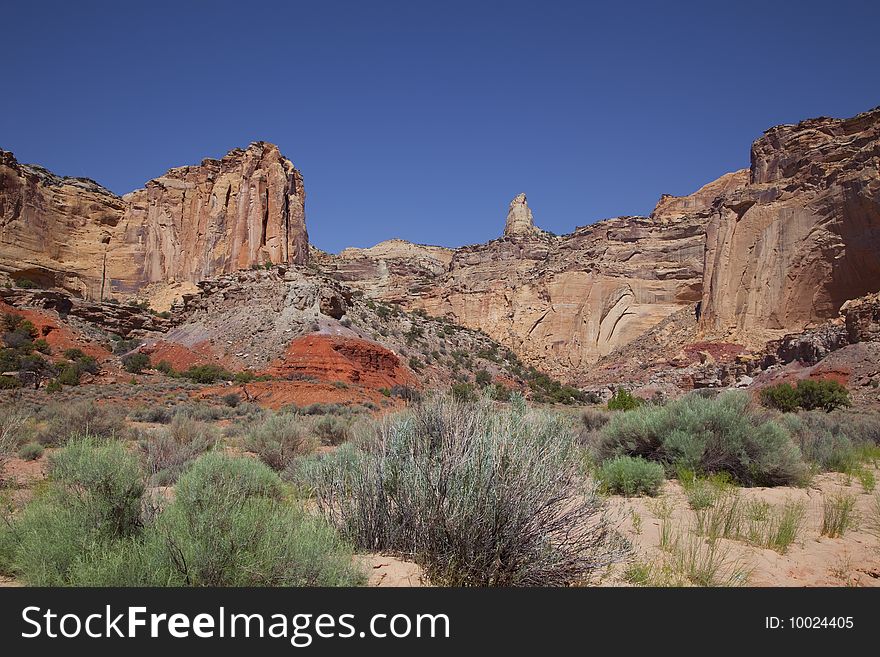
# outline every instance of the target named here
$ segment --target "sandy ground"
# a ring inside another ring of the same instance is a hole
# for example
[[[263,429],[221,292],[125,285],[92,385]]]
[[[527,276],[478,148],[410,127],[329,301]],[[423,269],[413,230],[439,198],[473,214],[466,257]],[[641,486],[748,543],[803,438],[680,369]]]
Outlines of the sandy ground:
[[[372,554],[356,556],[357,560],[367,569],[369,575],[368,587],[403,587],[424,586],[428,584],[424,581],[422,569],[417,565],[392,556]]]
[[[719,539],[728,552],[727,561],[750,572],[746,584],[752,586],[880,586],[880,539],[871,526],[871,506],[875,492],[866,492],[857,478],[835,473],[815,475],[809,487],[745,488],[737,489],[743,500],[759,500],[780,506],[789,500],[805,502],[807,512],[805,521],[797,539],[784,554],[739,540]],[[660,548],[661,515],[668,512],[672,528],[686,535],[693,527],[693,515],[682,487],[677,481],[666,481],[659,497],[611,498],[612,509],[619,521],[621,531],[633,542],[633,552],[629,563],[659,564],[665,555]],[[368,587],[427,586],[421,567],[413,563],[388,555],[367,554],[356,557],[369,571]],[[855,496],[856,524],[839,538],[821,536],[823,499],[838,492]],[[12,502],[18,505],[25,503],[31,494],[31,487],[45,477],[46,455],[34,462],[13,458],[6,463],[5,476],[12,485]],[[613,568],[600,582],[605,586],[628,585],[623,576],[627,563]],[[18,585],[14,580],[0,576],[0,587]],[[880,480],[880,469],[873,472]]]
[[[729,551],[729,560],[750,571],[746,584],[752,586],[880,586],[880,538],[873,534],[870,525],[870,509],[874,493],[867,493],[856,478],[836,473],[826,473],[815,476],[809,487],[801,489],[788,487],[739,489],[743,500],[762,500],[778,506],[788,500],[805,502],[807,511],[805,522],[797,539],[784,554],[739,540],[719,539]],[[634,545],[633,559],[658,564],[662,553],[659,548],[661,520],[656,499],[614,497],[611,504],[622,515],[622,528]],[[856,496],[856,525],[838,538],[821,537],[823,500],[826,495],[842,492]],[[674,528],[686,531],[692,527],[693,512],[689,508],[683,489],[677,481],[667,481],[661,495],[673,509],[670,517]],[[620,583],[613,576],[608,584]]]

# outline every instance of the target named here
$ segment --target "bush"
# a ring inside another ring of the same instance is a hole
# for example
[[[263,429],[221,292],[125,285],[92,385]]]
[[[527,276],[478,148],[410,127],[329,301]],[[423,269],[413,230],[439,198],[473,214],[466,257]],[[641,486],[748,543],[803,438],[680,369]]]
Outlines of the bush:
[[[141,497],[144,491],[144,481],[136,455],[126,449],[122,443],[90,436],[70,440],[68,445],[49,457],[50,478],[66,489],[67,496],[77,503],[97,529],[111,538],[132,535],[141,525]]]
[[[645,403],[643,399],[633,395],[624,388],[618,388],[607,404],[609,410],[629,411],[637,408],[641,406]]]
[[[155,365],[155,369],[161,373],[167,375],[171,375],[174,371],[172,366],[167,360],[163,360]]]
[[[129,417],[132,421],[149,423],[166,424],[172,421],[173,416],[171,410],[163,406],[155,405],[151,406],[142,406],[134,409],[129,413]]]
[[[475,383],[480,387],[485,387],[489,385],[492,381],[491,375],[486,369],[481,369],[476,372],[475,377]]]
[[[209,384],[217,382],[219,380],[230,380],[234,377],[223,368],[214,364],[208,364],[204,365],[198,365],[192,366],[181,375],[191,380],[196,383]]]
[[[145,457],[148,472],[154,485],[172,485],[192,461],[215,446],[218,438],[212,426],[185,416],[175,416],[168,428],[139,441],[139,446]]]
[[[134,374],[139,374],[143,372],[143,370],[150,368],[150,359],[148,355],[138,352],[135,353],[127,354],[122,359],[123,366],[126,372]]]
[[[303,419],[291,414],[278,414],[270,417],[265,421],[250,430],[246,442],[247,448],[257,454],[264,463],[276,471],[284,471],[294,459],[310,454],[318,447],[318,441],[311,433],[310,428]]]
[[[19,449],[18,454],[19,458],[28,461],[38,460],[44,453],[44,449],[42,445],[37,442],[27,442]]]
[[[662,463],[669,474],[674,474],[678,468],[686,468],[702,475],[726,472],[736,481],[744,485],[774,486],[804,483],[808,473],[799,451],[792,441],[789,433],[776,423],[763,417],[752,407],[748,394],[740,391],[728,391],[712,400],[690,395],[662,406],[646,405],[628,412],[616,414],[603,429],[596,450],[597,459],[602,460],[622,455],[637,456]]]
[[[859,467],[859,455],[855,444],[849,437],[838,417],[821,413],[801,413],[799,414],[786,414],[781,419],[782,423],[791,434],[805,459],[819,470],[852,473]]]
[[[363,550],[392,552],[415,558],[435,584],[490,586],[566,585],[586,581],[602,567],[621,558],[626,549],[611,524],[605,503],[589,482],[584,481],[570,424],[555,415],[509,409],[495,413],[488,404],[463,404],[451,397],[435,396],[399,415],[376,423],[371,441],[364,435],[364,449],[344,448],[316,462],[306,460],[302,480],[312,486],[322,512],[346,536]]]
[[[761,400],[764,405],[785,412],[793,412],[799,408],[806,410],[822,409],[826,412],[830,412],[840,407],[849,407],[851,403],[849,393],[838,381],[805,379],[797,382],[796,387],[783,383],[763,388],[760,393]]]
[[[806,410],[822,409],[826,412],[830,412],[840,407],[849,407],[851,403],[849,393],[845,387],[836,381],[832,380],[826,380],[820,381],[808,379],[798,382],[797,388],[801,407]]]
[[[762,403],[769,408],[774,408],[786,413],[797,411],[800,399],[796,388],[788,383],[782,383],[773,386],[769,386],[760,390],[760,398]]]
[[[511,397],[511,389],[504,385],[496,382],[490,389],[490,398],[496,401],[503,402],[509,402]]]
[[[56,380],[60,384],[70,386],[74,386],[79,385],[80,381],[81,373],[78,367],[72,363],[64,365]]]
[[[349,439],[349,432],[350,424],[345,420],[335,416],[328,415],[321,418],[315,423],[314,430],[322,444],[335,446],[341,444]]]
[[[620,494],[628,497],[642,494],[652,496],[656,495],[665,478],[663,467],[659,464],[640,457],[620,456],[603,462],[599,470],[598,477],[607,491],[613,494]]]
[[[855,506],[856,500],[854,496],[842,492],[826,496],[823,501],[823,518],[821,530],[821,535],[831,538],[836,538],[842,536],[844,532],[855,524]]]
[[[477,398],[473,385],[465,382],[457,382],[452,385],[450,391],[452,397],[459,402],[474,402]]]
[[[0,529],[0,566],[32,585],[127,586],[317,586],[362,584],[366,575],[354,565],[351,550],[325,522],[282,500],[281,479],[258,461],[215,454],[200,457],[180,480],[174,500],[164,509],[154,510],[155,520],[146,524],[141,513],[143,489],[136,458],[120,445],[93,443],[89,439],[62,449],[54,463],[50,488],[36,497],[6,528]]]
[[[39,442],[47,446],[57,446],[66,442],[69,437],[87,435],[99,438],[110,438],[121,436],[125,426],[123,413],[116,409],[103,405],[97,405],[89,401],[80,401],[72,403],[54,403],[45,408],[40,415],[49,421],[39,436]]]
[[[236,393],[228,393],[221,398],[224,404],[230,408],[234,408],[238,406],[241,402],[241,397]]]
[[[0,375],[0,390],[9,390],[18,388],[22,386],[22,384],[18,377],[11,376],[4,376]]]

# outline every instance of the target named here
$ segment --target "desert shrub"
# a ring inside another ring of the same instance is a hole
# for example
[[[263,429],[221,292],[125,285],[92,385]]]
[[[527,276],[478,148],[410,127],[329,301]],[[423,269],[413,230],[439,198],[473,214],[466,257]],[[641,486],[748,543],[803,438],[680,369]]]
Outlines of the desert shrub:
[[[136,408],[129,412],[129,417],[132,421],[149,423],[166,424],[172,421],[173,415],[172,411],[168,407],[157,405],[151,405],[149,406],[141,406]]]
[[[39,415],[48,422],[37,438],[45,446],[57,446],[65,443],[70,436],[80,436],[87,435],[99,438],[110,438],[122,435],[125,427],[124,413],[117,409],[106,405],[98,405],[90,401],[84,400],[71,403],[53,403],[46,407]]]
[[[788,413],[798,410],[800,399],[796,388],[788,383],[781,383],[776,385],[766,387],[760,390],[760,398],[763,405]]]
[[[796,387],[787,383],[783,383],[763,388],[760,393],[761,400],[764,405],[785,412],[792,412],[800,408],[807,410],[819,409],[830,412],[840,407],[847,407],[851,405],[849,393],[843,385],[834,380],[825,380],[821,381],[809,379],[797,381]]]
[[[167,375],[171,375],[174,371],[172,366],[167,360],[163,360],[155,365],[155,369],[161,373]]]
[[[85,353],[81,349],[75,348],[70,348],[63,351],[63,356],[67,359],[73,361],[80,359],[85,357]]]
[[[182,376],[191,380],[196,383],[207,384],[215,383],[220,380],[231,380],[234,376],[220,366],[213,364],[207,364],[203,365],[196,365],[192,366],[182,373]]]
[[[9,390],[18,388],[22,386],[21,381],[17,377],[11,376],[4,376],[0,375],[0,390],[4,389]]]
[[[136,455],[127,450],[122,443],[93,436],[71,439],[68,445],[49,457],[51,479],[65,488],[66,495],[82,507],[96,527],[110,536],[124,536],[133,534],[140,525],[140,502],[144,489],[144,481]]]
[[[3,470],[6,462],[11,454],[15,453],[16,448],[25,435],[25,427],[31,417],[25,409],[12,405],[0,406],[0,485],[3,481]]]
[[[51,486],[14,517],[10,525],[0,530],[0,567],[32,585],[122,586],[317,586],[362,584],[365,574],[353,564],[351,550],[325,522],[284,501],[279,477],[255,460],[216,454],[203,455],[180,479],[174,500],[164,508],[154,509],[152,522],[145,523],[141,513],[143,488],[136,457],[117,444],[90,443],[90,438],[59,451],[52,473]]]
[[[57,379],[53,379],[47,383],[46,388],[46,392],[51,393],[55,393],[59,392],[63,389],[63,385]]]
[[[379,389],[379,391],[382,395],[386,397],[390,397],[391,396],[391,392],[389,388],[385,387]]]
[[[292,414],[283,413],[274,415],[251,429],[248,434],[246,441],[246,447],[258,455],[265,464],[277,471],[283,471],[296,458],[310,454],[318,447],[318,441],[311,431],[311,427],[302,419]]]
[[[480,387],[485,387],[489,385],[492,381],[492,376],[488,371],[484,369],[479,369],[475,374],[475,383]]]
[[[51,347],[45,339],[41,338],[33,341],[33,348],[38,351],[44,354],[51,354]]]
[[[214,446],[218,440],[216,432],[211,426],[186,416],[175,416],[168,428],[143,438],[139,442],[151,481],[156,485],[169,485],[174,483],[191,462]]]
[[[456,401],[463,402],[474,402],[477,398],[473,385],[465,382],[457,382],[452,384],[450,391],[451,395]]]
[[[221,397],[224,404],[229,407],[234,408],[238,406],[241,402],[241,398],[239,394],[235,393],[229,393]]]
[[[414,356],[410,357],[408,362],[409,366],[413,371],[417,372],[421,371],[425,364],[418,358]]]
[[[360,549],[409,555],[422,565],[433,582],[451,585],[500,586],[531,585],[563,585],[588,580],[597,570],[622,557],[626,548],[613,528],[605,504],[592,483],[583,479],[569,421],[552,414],[511,410],[495,411],[487,404],[462,403],[451,397],[435,396],[408,411],[376,423],[373,434],[362,434],[363,448],[342,448],[330,457],[303,462],[309,467],[303,479],[309,482],[323,514]]]
[[[656,495],[665,478],[663,467],[659,464],[640,457],[620,456],[608,460],[602,463],[599,469],[598,476],[604,487],[610,493],[628,496],[645,495],[652,496]]]
[[[647,405],[624,413],[616,414],[603,429],[595,452],[599,461],[621,455],[639,456],[662,463],[671,475],[679,468],[687,468],[700,475],[727,472],[740,484],[770,486],[802,483],[808,474],[799,451],[786,430],[764,417],[752,407],[748,393],[729,391],[712,400],[690,395],[662,406]]]
[[[19,458],[28,461],[38,460],[44,453],[44,449],[42,445],[34,441],[23,444],[18,451]]]
[[[413,402],[421,400],[421,393],[417,389],[410,386],[397,384],[390,389],[390,396],[402,399],[408,402]]]
[[[113,353],[117,355],[124,355],[136,349],[141,345],[141,341],[137,339],[118,339],[113,346]]]
[[[504,385],[497,382],[491,386],[489,395],[491,399],[501,402],[509,402],[511,397],[511,389]]]
[[[125,371],[134,374],[139,374],[150,367],[150,359],[148,355],[138,352],[125,355],[122,359],[122,363]]]
[[[821,529],[821,535],[831,538],[836,538],[842,536],[844,532],[855,524],[855,508],[856,498],[852,495],[841,492],[834,494],[828,494],[823,501],[823,519]]]
[[[78,367],[72,363],[68,363],[62,367],[62,368],[56,379],[59,384],[70,386],[75,386],[80,384],[81,373]]]
[[[828,416],[824,413],[801,413],[797,414],[786,414],[780,421],[786,427],[801,450],[803,457],[821,471],[853,472],[857,469],[859,460],[856,446],[845,431],[844,425],[835,416]]]
[[[348,440],[349,438],[350,423],[343,419],[332,415],[325,415],[315,422],[314,431],[322,443],[326,445],[339,445]]]
[[[622,387],[617,389],[607,405],[609,410],[618,411],[627,411],[635,409],[643,405],[644,400],[634,395]]]
[[[822,381],[807,379],[798,382],[797,388],[800,406],[806,410],[820,409],[829,412],[840,407],[847,407],[851,405],[849,394],[845,387],[835,380],[826,380]]]

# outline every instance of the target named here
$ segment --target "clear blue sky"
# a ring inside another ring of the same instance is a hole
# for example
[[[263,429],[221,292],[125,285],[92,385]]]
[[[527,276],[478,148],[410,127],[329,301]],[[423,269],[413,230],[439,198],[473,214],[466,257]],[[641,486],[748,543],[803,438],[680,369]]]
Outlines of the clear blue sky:
[[[484,241],[500,235],[509,199],[525,190],[539,226],[561,233],[609,216],[649,213],[661,193],[686,194],[725,172],[749,165],[749,145],[768,127],[817,115],[849,116],[880,104],[880,2],[604,2],[436,2],[404,1],[178,2],[5,2],[2,12],[3,50],[0,144],[23,161],[41,164],[60,174],[92,177],[118,194],[128,192],[173,166],[195,163],[258,139],[275,142],[305,175],[308,229],[315,245],[334,252],[348,245],[366,246],[391,237],[451,246]]]

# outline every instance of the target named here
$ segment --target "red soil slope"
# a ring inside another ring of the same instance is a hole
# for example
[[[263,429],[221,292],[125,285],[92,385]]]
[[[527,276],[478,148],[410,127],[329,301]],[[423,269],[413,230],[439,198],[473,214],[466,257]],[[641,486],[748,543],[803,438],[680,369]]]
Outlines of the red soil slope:
[[[300,379],[308,377],[327,382],[340,381],[372,388],[391,387],[395,385],[416,386],[417,381],[413,374],[401,363],[397,355],[379,344],[361,339],[319,334],[311,334],[294,340],[289,345],[283,357],[268,368],[267,373],[283,379]]]

